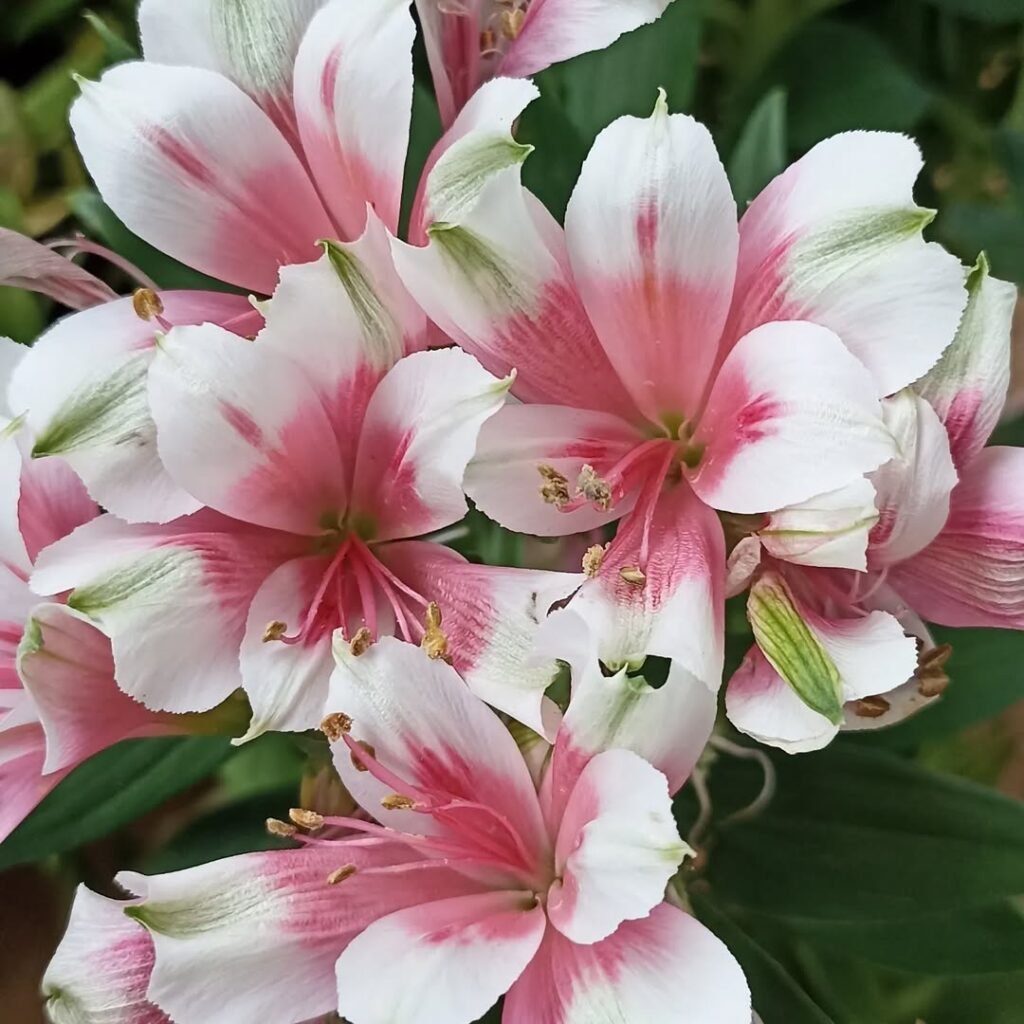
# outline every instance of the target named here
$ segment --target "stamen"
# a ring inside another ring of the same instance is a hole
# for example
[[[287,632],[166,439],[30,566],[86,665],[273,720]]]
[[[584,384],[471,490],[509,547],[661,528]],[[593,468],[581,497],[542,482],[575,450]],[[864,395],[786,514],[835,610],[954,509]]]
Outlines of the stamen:
[[[645,571],[648,563],[650,536],[654,514],[664,481],[670,470],[676,453],[670,447],[666,453],[659,471],[656,476],[652,477],[650,491],[645,498],[646,506],[644,515],[640,553],[640,565]]]
[[[354,768],[359,772],[364,773],[370,770],[354,752],[350,754],[350,760]],[[356,743],[361,749],[371,757],[375,757],[376,752],[374,746],[363,740],[357,740]]]
[[[350,642],[350,649],[353,656],[358,657],[365,653],[374,642],[370,630],[364,626],[357,631]]]
[[[928,698],[938,696],[945,692],[950,683],[950,678],[944,669],[953,652],[951,644],[941,644],[929,650],[920,652],[918,656],[918,667],[915,673],[918,683],[918,692],[923,696]]]
[[[514,41],[521,33],[526,14],[523,8],[516,7],[516,8],[502,12],[500,18],[501,31],[504,37],[510,41]]]
[[[143,287],[138,289],[133,293],[132,302],[134,312],[141,319],[147,321],[160,317],[164,312],[164,306],[158,294],[153,289]]]
[[[601,511],[609,511],[613,504],[611,488],[607,482],[597,475],[593,467],[589,464],[582,467],[577,481],[577,494],[583,497]]]
[[[448,648],[448,636],[441,630],[442,617],[440,609],[436,602],[431,601],[427,608],[425,619],[425,630],[421,642],[421,647],[431,660],[444,660],[450,663],[451,659]]]
[[[343,561],[352,543],[352,537],[350,535],[342,542],[321,578],[320,582],[308,609],[301,628],[298,633],[289,635],[283,634],[272,638],[289,645],[304,643],[311,634],[327,591]]]
[[[888,700],[881,695],[867,696],[852,703],[852,709],[855,715],[862,718],[878,718],[883,716],[889,711],[891,706]]]
[[[320,729],[325,735],[329,741],[333,743],[342,740],[351,730],[353,722],[350,716],[340,712],[330,714],[323,719],[320,725]]]
[[[607,545],[593,545],[585,553],[582,560],[582,568],[585,575],[589,578],[595,577],[599,572],[607,549]]]
[[[410,797],[398,793],[387,795],[381,799],[380,803],[383,808],[387,810],[410,810],[416,807],[416,801]]]
[[[274,620],[267,625],[262,636],[262,642],[267,643],[281,640],[287,632],[287,624],[279,620]]]
[[[283,838],[294,838],[298,830],[294,825],[272,818],[268,818],[265,823],[266,830],[271,835]]]
[[[353,864],[348,864],[330,873],[327,877],[327,884],[333,886],[339,884],[353,875],[358,872],[357,866]]]
[[[545,483],[539,490],[545,503],[553,505],[559,509],[570,503],[571,499],[568,478],[548,464],[540,464],[537,468]]]
[[[625,566],[619,569],[619,575],[625,582],[633,586],[639,587],[643,587],[646,581],[646,574],[641,570],[639,566]]]
[[[317,831],[323,828],[324,824],[324,817],[317,812],[310,810],[299,808],[292,808],[289,812],[289,817],[292,823],[308,831]]]
[[[381,764],[374,755],[359,745],[346,730],[340,738],[349,748],[351,753],[360,760],[365,768],[379,781],[393,789],[396,797],[403,793],[411,793],[421,797],[427,797],[421,788],[408,782]],[[411,802],[409,806],[416,806],[416,798],[404,795],[401,799]],[[400,809],[397,806],[389,809]],[[383,807],[387,805],[382,801]]]

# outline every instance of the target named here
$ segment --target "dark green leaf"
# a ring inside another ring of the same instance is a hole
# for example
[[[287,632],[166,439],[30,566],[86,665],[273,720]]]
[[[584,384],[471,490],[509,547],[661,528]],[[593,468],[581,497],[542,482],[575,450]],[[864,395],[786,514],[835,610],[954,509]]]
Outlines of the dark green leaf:
[[[106,48],[106,55],[109,62],[114,63],[138,59],[139,55],[135,49],[124,37],[120,35],[99,15],[92,11],[87,11],[84,16],[102,40]]]
[[[405,168],[402,205],[401,232],[403,238],[407,237],[407,227],[413,204],[428,157],[442,134],[440,117],[435,100],[429,90],[417,80],[414,85],[411,130]]]
[[[1024,0],[925,0],[932,5],[946,11],[973,19],[1001,24],[1014,21],[1024,21]]]
[[[103,837],[207,777],[230,755],[232,749],[227,738],[205,737],[167,737],[125,741],[97,755],[78,768],[51,793],[28,819],[21,824],[0,846],[0,869],[57,854]]]
[[[942,210],[937,224],[943,240],[970,261],[983,249],[990,259],[993,272],[996,276],[1024,283],[1024,216],[1012,206],[978,202],[952,202]]]
[[[726,945],[743,968],[751,991],[753,1004],[765,1024],[833,1024],[832,1020],[810,998],[787,972],[784,967],[763,948],[700,886],[695,886],[689,893],[696,914]]]
[[[786,165],[786,97],[783,89],[774,89],[765,96],[751,114],[729,159],[728,172],[734,195],[741,211]]]

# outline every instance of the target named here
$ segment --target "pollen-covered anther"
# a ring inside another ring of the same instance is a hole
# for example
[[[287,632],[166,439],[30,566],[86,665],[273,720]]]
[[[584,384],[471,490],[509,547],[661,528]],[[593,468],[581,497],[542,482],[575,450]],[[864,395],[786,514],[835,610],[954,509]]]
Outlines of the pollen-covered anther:
[[[316,811],[300,808],[292,808],[289,812],[289,817],[292,823],[305,830],[312,832],[320,830],[324,825],[324,817]]]
[[[416,805],[416,801],[410,797],[400,794],[391,794],[384,796],[381,800],[381,806],[387,810],[406,810],[413,809]]]
[[[361,757],[353,750],[350,754],[350,760],[354,768],[359,772],[367,772],[369,769]],[[364,751],[371,758],[376,759],[376,751],[373,745],[363,740],[356,740],[356,745]]]
[[[268,643],[281,640],[286,635],[288,627],[285,622],[279,620],[275,620],[268,623],[262,635],[262,643]]]
[[[884,716],[891,708],[890,702],[884,697],[879,695],[864,697],[852,703],[852,709],[855,715],[862,718],[878,718]]]
[[[516,6],[501,12],[499,23],[502,35],[509,41],[514,41],[520,35],[526,16],[526,12],[522,7]]]
[[[373,637],[368,628],[364,626],[355,633],[350,642],[350,649],[353,656],[358,657],[364,654],[374,642]]]
[[[296,835],[298,831],[295,825],[273,818],[267,818],[265,825],[267,832],[271,835],[283,838],[290,838]]]
[[[425,630],[421,642],[421,647],[431,660],[439,660],[450,661],[448,638],[441,628],[442,616],[440,609],[436,602],[431,601],[427,607],[425,617]]]
[[[585,575],[589,578],[595,577],[599,573],[607,549],[607,545],[592,545],[584,554],[582,561],[582,568]]]
[[[619,575],[624,581],[632,586],[641,587],[646,583],[646,574],[641,570],[639,566],[624,566],[619,569]]]
[[[928,650],[920,652],[918,658],[918,667],[914,675],[918,681],[918,691],[922,696],[929,698],[938,696],[945,692],[950,683],[950,678],[946,671],[945,667],[953,652],[951,645],[947,644],[942,644]]]
[[[350,732],[353,724],[351,717],[338,711],[327,716],[320,723],[320,729],[330,742],[339,742],[344,735]]]
[[[339,884],[357,873],[357,866],[353,864],[349,864],[332,871],[327,877],[327,884],[333,886]]]
[[[581,470],[577,482],[577,494],[583,497],[601,511],[609,511],[612,507],[612,494],[611,489],[606,481],[597,475],[593,467],[589,465],[584,465]]]
[[[148,321],[161,316],[165,310],[163,304],[157,293],[149,288],[139,288],[133,293],[132,300],[133,310],[140,319]]]
[[[546,464],[538,464],[538,471],[545,482],[539,490],[545,503],[553,505],[560,509],[571,501],[568,478],[558,471],[553,466]]]

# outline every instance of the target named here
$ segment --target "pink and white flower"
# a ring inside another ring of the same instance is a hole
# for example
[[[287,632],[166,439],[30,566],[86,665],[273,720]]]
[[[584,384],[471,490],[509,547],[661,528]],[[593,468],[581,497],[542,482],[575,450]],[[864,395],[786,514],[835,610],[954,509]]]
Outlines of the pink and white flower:
[[[392,268],[385,231],[374,218],[364,238],[350,246],[332,242],[318,262],[284,269],[280,286],[266,309],[266,325],[253,342],[212,324],[171,328],[147,358],[146,387],[160,461],[175,486],[203,508],[162,525],[128,525],[108,515],[88,524],[48,551],[37,566],[32,585],[43,591],[72,591],[67,602],[111,637],[118,684],[153,710],[180,712],[212,709],[241,685],[254,706],[250,737],[270,728],[301,731],[320,722],[330,669],[330,636],[339,627],[350,639],[365,627],[372,637],[391,633],[448,654],[468,677],[506,673],[542,689],[556,669],[522,665],[538,618],[579,584],[577,575],[481,570],[436,544],[416,539],[457,522],[467,511],[461,481],[483,423],[501,407],[511,379],[498,380],[459,349],[425,351],[426,319],[404,291]],[[436,621],[431,602],[438,603],[444,626]]]
[[[628,1021],[699,1020],[708,1024],[747,1024],[751,1018],[750,998],[742,972],[722,943],[687,913],[664,900],[665,886],[689,850],[677,835],[666,776],[642,756],[645,731],[637,730],[640,754],[617,732],[624,703],[585,692],[599,677],[578,680],[589,710],[576,722],[571,706],[538,786],[509,731],[445,663],[387,637],[357,656],[340,637],[325,729],[333,740],[336,767],[370,817],[324,818],[309,812],[293,812],[298,850],[250,854],[163,876],[120,875],[119,884],[137,896],[125,909],[152,933],[155,956],[147,998],[181,1024],[228,1024],[257,1013],[286,1024],[335,1010],[354,1024],[470,1024],[504,994],[506,1024],[581,1024],[598,1012]],[[695,761],[707,734],[688,755]],[[670,732],[683,718],[662,725]]]
[[[920,236],[931,215],[915,206],[911,190],[922,161],[915,145],[899,135],[856,133],[827,140],[769,186],[738,222],[728,182],[707,130],[684,115],[670,115],[663,96],[650,119],[620,118],[601,134],[587,160],[567,211],[565,232],[520,184],[520,166],[528,151],[496,133],[468,133],[436,163],[427,191],[430,246],[395,245],[396,266],[412,293],[441,328],[495,373],[518,369],[513,393],[523,404],[509,405],[485,427],[466,490],[481,509],[508,528],[540,535],[568,534],[621,520],[614,542],[588,560],[590,578],[573,602],[601,636],[601,659],[612,666],[640,664],[647,655],[661,655],[716,690],[720,682],[724,543],[718,514],[759,515],[852,485],[890,458],[895,447],[879,399],[925,373],[951,341],[966,299],[959,262]],[[490,87],[525,105],[531,95],[517,83],[497,79]]]
[[[734,725],[758,738],[793,752],[827,744],[841,728],[873,728],[896,723],[940,696],[946,681],[942,666],[950,652],[937,649],[925,623],[1024,629],[1024,460],[1014,448],[984,448],[1005,400],[1009,376],[1010,330],[1017,289],[990,277],[983,257],[968,281],[969,301],[956,339],[922,380],[884,401],[885,419],[898,443],[899,454],[871,476],[878,508],[874,515],[851,514],[844,529],[838,513],[836,537],[845,535],[846,559],[818,559],[823,532],[794,543],[793,534],[772,545],[763,532],[741,542],[745,549],[733,562],[745,561],[753,582],[748,611],[758,643],[728,685],[727,708]]]

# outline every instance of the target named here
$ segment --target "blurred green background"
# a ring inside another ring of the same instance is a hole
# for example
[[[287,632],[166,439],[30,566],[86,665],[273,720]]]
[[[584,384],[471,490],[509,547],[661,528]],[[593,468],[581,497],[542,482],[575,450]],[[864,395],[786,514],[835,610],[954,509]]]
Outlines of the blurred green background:
[[[1022,1024],[1024,1020],[1024,811],[1024,717],[1020,705],[1024,636],[983,630],[941,634],[954,645],[953,686],[939,706],[883,735],[843,739],[825,753],[797,759],[777,758],[781,796],[758,822],[724,831],[692,896],[696,911],[726,939],[748,970],[765,1024]],[[1024,283],[1024,0],[677,0],[660,23],[538,76],[543,96],[523,116],[519,137],[538,146],[525,168],[527,184],[560,216],[594,134],[619,113],[649,113],[658,86],[667,88],[671,108],[693,113],[712,127],[741,205],[787,163],[825,136],[850,129],[902,130],[919,139],[927,159],[918,199],[939,211],[930,233],[969,263],[985,248],[997,275]],[[12,1024],[37,1024],[37,980],[58,936],[71,886],[80,879],[103,889],[118,866],[163,870],[269,844],[259,825],[294,802],[296,789],[334,799],[318,745],[270,737],[236,752],[217,739],[164,740],[117,747],[75,773],[0,853],[0,1017]],[[4,0],[0,21],[0,224],[44,240],[81,231],[133,261],[165,288],[191,285],[197,276],[128,233],[94,193],[70,139],[66,111],[77,90],[71,72],[89,77],[137,53],[133,0]],[[39,296],[0,288],[0,333],[29,343],[59,311]],[[709,773],[717,809],[743,805],[759,784],[750,767],[724,759]],[[420,51],[410,185],[439,130]],[[521,559],[519,544],[480,519],[472,519],[469,546],[499,562]],[[731,618],[730,657],[740,656],[750,640],[742,616]],[[1002,443],[1024,444],[1024,421],[1011,418],[999,429]],[[123,289],[128,283],[100,263],[89,264]],[[1012,408],[1024,412],[1024,382],[1011,395]],[[693,817],[692,799],[684,794],[679,818]]]

